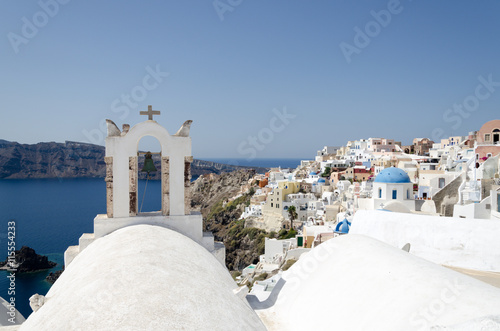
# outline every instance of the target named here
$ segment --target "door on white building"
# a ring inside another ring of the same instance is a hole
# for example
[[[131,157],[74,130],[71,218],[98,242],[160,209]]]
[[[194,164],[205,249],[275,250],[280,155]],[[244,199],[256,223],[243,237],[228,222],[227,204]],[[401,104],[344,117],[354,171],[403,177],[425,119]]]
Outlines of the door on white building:
[[[498,194],[497,195],[497,211],[500,212],[500,193]]]

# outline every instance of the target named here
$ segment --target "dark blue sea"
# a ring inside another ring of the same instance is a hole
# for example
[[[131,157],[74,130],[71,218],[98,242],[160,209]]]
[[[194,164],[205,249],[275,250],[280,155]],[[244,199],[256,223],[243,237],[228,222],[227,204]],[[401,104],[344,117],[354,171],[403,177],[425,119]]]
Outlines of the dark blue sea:
[[[16,282],[15,295],[16,308],[27,318],[32,311],[29,305],[29,297],[36,293],[45,295],[50,288],[51,284],[45,281],[45,277],[51,272],[61,269],[64,262],[63,255],[68,246],[77,245],[79,237],[84,233],[93,233],[93,220],[95,216],[106,212],[105,191],[106,191],[104,179],[25,179],[21,180],[0,180],[0,213],[2,220],[0,227],[0,260],[6,260],[8,243],[7,231],[8,221],[14,221],[16,225],[15,240],[16,250],[24,246],[28,246],[34,249],[39,254],[46,255],[59,265],[50,270],[16,275]],[[160,181],[149,181],[142,211],[161,210]],[[8,294],[9,282],[7,278],[8,272],[0,269],[0,295],[9,302],[10,298]],[[139,204],[143,199],[145,181],[139,181]]]
[[[5,260],[8,252],[8,222],[12,221],[16,223],[15,239],[16,249],[26,246],[33,248],[39,254],[46,255],[59,265],[50,270],[26,274],[18,274],[16,278],[15,299],[17,309],[27,318],[31,312],[29,305],[29,297],[36,293],[45,295],[50,288],[51,284],[45,281],[45,277],[51,272],[61,269],[63,265],[63,255],[68,246],[77,245],[79,237],[84,233],[93,233],[93,220],[96,215],[106,213],[105,181],[100,179],[42,179],[0,180],[0,214],[2,218],[0,225],[0,260]],[[145,181],[139,181],[139,207],[142,203],[142,211],[155,211],[161,209],[161,181],[147,181],[146,195],[144,195]],[[294,168],[300,163],[300,159],[256,159],[251,162],[244,160],[212,159],[217,162],[231,162],[238,165],[248,166]],[[0,295],[9,302],[10,298],[8,294],[9,282],[7,278],[8,272],[0,269]]]

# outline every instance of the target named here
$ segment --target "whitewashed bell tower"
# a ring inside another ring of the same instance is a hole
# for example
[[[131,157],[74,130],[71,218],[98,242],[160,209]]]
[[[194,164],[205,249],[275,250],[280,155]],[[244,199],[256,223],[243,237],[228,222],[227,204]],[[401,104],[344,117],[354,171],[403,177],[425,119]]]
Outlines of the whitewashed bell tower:
[[[160,111],[153,111],[150,105],[147,112],[141,112],[141,115],[148,115],[148,120],[138,124],[127,131],[128,126],[124,126],[122,133],[111,120],[107,120],[108,130],[108,135],[106,139],[106,152],[105,156],[106,168],[107,206],[107,218],[134,216],[138,215],[137,201],[138,189],[138,149],[139,141],[145,136],[155,137],[161,144],[161,189],[162,205],[161,214],[165,216],[172,215],[190,215],[190,205],[189,188],[191,176],[190,171],[190,166],[193,159],[191,155],[191,138],[189,132],[191,121],[186,121],[179,131],[171,136],[166,129],[153,120],[153,115],[160,115]]]
[[[181,233],[197,242],[215,255],[224,266],[225,248],[222,243],[215,243],[213,235],[202,230],[203,223],[201,214],[190,210],[191,200],[189,190],[191,179],[191,164],[193,160],[191,153],[190,120],[186,121],[174,135],[170,135],[167,130],[153,119],[153,115],[160,115],[160,111],[152,110],[152,106],[148,106],[148,110],[139,113],[148,116],[148,120],[131,127],[124,123],[121,132],[113,121],[107,119],[108,134],[106,141],[105,161],[106,165],[106,197],[107,207],[106,214],[98,214],[94,220],[94,233],[81,235],[78,246],[70,246],[65,253],[65,266],[69,265],[76,255],[95,240],[121,228],[133,225],[146,224],[165,227]],[[144,213],[138,212],[138,152],[139,141],[146,136],[152,136],[160,142],[161,150],[161,211]]]

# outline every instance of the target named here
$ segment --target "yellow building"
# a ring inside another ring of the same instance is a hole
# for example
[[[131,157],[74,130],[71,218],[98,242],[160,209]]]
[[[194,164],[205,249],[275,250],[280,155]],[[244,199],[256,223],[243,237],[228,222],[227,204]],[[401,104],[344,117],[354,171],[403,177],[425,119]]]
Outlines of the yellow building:
[[[263,208],[263,213],[274,213],[282,215],[283,207],[283,202],[288,194],[298,193],[300,189],[300,182],[291,182],[287,181],[278,183],[278,188],[276,188],[270,193],[268,195],[266,203]]]

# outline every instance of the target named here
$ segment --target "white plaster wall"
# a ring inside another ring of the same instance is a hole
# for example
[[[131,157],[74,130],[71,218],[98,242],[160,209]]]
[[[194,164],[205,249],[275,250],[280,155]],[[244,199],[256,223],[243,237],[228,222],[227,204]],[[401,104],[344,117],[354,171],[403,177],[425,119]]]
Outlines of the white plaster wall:
[[[379,209],[381,204],[385,205],[393,201],[397,201],[403,203],[407,208],[411,210],[415,210],[415,202],[413,192],[413,183],[379,183],[375,182],[373,186],[372,196],[373,202],[373,208],[368,208],[370,206],[365,204],[367,202],[362,202],[363,206],[367,208],[361,208],[366,210],[375,209]],[[392,193],[393,189],[397,191],[397,198],[395,199],[392,198]],[[379,189],[382,189],[382,198],[379,198]],[[409,199],[407,199],[408,193],[409,195]]]
[[[266,262],[271,263],[276,255],[283,255],[283,241],[281,241],[274,239],[270,239],[266,237],[265,240],[265,258]]]
[[[290,259],[294,259],[298,260],[303,254],[308,252],[312,249],[310,248],[296,248],[294,249],[288,250],[286,254],[286,260]]]
[[[382,241],[398,248],[402,247],[407,243],[411,244],[410,253],[438,264],[480,270],[500,272],[500,224],[497,220],[475,219],[468,219],[388,212],[374,210],[370,211],[360,210],[355,214],[349,234],[362,234]]]
[[[373,239],[363,236],[350,234],[334,238],[320,245],[301,257],[289,270],[283,273],[284,284],[279,293],[273,292],[270,297],[277,298],[276,303],[270,308],[252,301],[253,307],[261,307],[257,311],[269,330],[344,330],[396,331],[429,330],[435,325],[448,326],[469,321],[476,318],[495,314],[499,319],[500,289],[494,287],[446,268],[439,266]],[[469,330],[480,330],[482,324],[476,321]],[[274,288],[279,290],[282,284],[281,280]]]
[[[163,216],[159,215],[127,217],[120,218],[116,217],[112,218],[108,218],[106,214],[100,214],[95,217],[94,222],[94,234],[96,239],[103,237],[121,228],[135,225],[144,224],[160,226],[174,230],[184,235],[201,244],[203,243],[202,221],[202,215],[198,212],[194,212],[190,215],[176,216]]]
[[[471,203],[463,205],[457,204],[454,205],[454,209],[453,216],[456,217],[474,218],[481,219],[491,219],[491,208],[493,207],[491,203],[491,197],[488,197],[477,203]],[[487,209],[486,206],[488,204],[490,205],[490,209]]]
[[[264,326],[248,305],[233,292],[237,287],[228,271],[207,250],[185,236],[165,228],[147,225],[140,225],[121,229],[105,237],[98,239],[77,256],[47,293],[45,304],[22,325],[21,330],[171,330],[265,330]]]
[[[372,198],[357,198],[358,209],[367,210],[372,210],[375,208],[374,204],[375,200]]]
[[[454,206],[453,215],[454,217],[471,218],[471,219],[475,218],[475,206],[474,202],[469,204],[463,205],[455,204]]]
[[[429,200],[425,200],[421,207],[421,212],[429,213],[434,214],[436,214],[437,213],[436,208],[434,201]]]
[[[431,171],[432,172],[421,172],[419,178],[419,186],[430,186],[429,191],[426,191],[432,193],[428,196],[430,197],[438,192],[442,188],[439,188],[439,178],[445,178],[445,186],[455,179],[459,174],[455,173],[441,173],[441,171],[435,171],[435,173]],[[421,196],[421,193],[418,194]],[[419,191],[420,193],[420,188]]]

